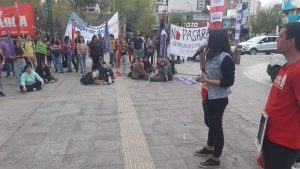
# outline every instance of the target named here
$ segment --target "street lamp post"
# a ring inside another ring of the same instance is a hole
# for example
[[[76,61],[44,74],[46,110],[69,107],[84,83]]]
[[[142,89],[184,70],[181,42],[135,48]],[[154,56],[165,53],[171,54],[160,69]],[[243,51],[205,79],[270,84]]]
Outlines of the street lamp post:
[[[52,36],[54,33],[53,27],[52,12],[52,5],[51,0],[46,0],[46,9],[47,23],[46,28],[47,26],[47,30]]]
[[[193,10],[191,9],[193,9],[190,3],[188,2],[185,3],[188,4],[190,8],[191,11],[190,16],[189,18],[191,23],[192,23],[193,19]]]

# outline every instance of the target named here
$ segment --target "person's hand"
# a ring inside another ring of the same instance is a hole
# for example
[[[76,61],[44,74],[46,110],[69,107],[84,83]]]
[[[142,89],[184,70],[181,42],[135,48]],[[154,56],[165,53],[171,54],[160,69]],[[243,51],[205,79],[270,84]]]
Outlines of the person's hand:
[[[41,82],[42,86],[46,86],[45,85],[44,81]]]
[[[207,77],[203,74],[201,78],[200,77],[200,82],[203,83],[207,83],[208,81]]]
[[[24,85],[22,89],[23,92],[27,92],[27,89]]]

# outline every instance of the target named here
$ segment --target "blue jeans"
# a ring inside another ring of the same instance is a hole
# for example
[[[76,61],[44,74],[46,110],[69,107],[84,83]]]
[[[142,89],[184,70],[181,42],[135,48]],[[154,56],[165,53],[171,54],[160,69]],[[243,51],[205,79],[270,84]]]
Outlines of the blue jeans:
[[[83,74],[87,73],[86,72],[86,55],[80,56],[82,55],[78,55],[80,69],[80,73]]]
[[[126,72],[127,65],[129,61],[128,60],[128,55],[122,55],[121,59],[120,63],[121,61],[120,65],[121,63],[122,71],[123,73],[127,73]]]
[[[21,81],[20,81],[22,70],[23,72],[25,65],[26,67],[26,63],[24,59],[21,59],[13,61],[14,65],[14,74],[15,72],[14,76],[15,74],[16,85],[19,86],[21,85]]]
[[[136,58],[143,59],[144,57],[143,49],[137,50],[134,49],[133,54],[134,57]]]
[[[62,55],[61,54],[57,56],[56,57],[53,53],[52,56],[52,58],[54,67],[56,71],[61,70],[59,71],[63,71],[62,62]]]

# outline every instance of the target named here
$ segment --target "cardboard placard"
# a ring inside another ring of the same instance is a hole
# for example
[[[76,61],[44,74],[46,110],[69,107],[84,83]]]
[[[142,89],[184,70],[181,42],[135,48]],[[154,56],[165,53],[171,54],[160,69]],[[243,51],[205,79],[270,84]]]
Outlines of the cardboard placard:
[[[44,54],[47,54],[47,45],[44,43],[40,41],[38,41],[36,47],[36,52]]]

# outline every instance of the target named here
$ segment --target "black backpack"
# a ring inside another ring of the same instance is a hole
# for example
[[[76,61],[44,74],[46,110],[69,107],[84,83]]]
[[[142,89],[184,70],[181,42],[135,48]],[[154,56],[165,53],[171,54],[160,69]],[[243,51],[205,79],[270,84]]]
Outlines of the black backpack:
[[[88,85],[93,83],[92,74],[92,72],[89,72],[83,76],[80,80],[81,83],[85,85]]]

